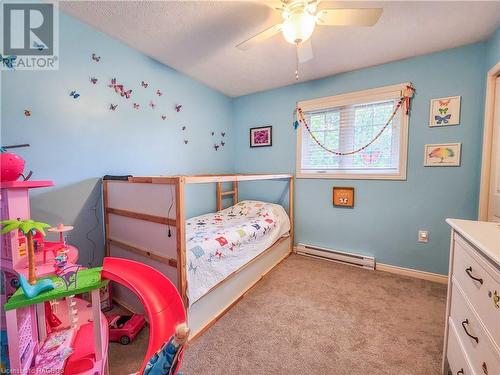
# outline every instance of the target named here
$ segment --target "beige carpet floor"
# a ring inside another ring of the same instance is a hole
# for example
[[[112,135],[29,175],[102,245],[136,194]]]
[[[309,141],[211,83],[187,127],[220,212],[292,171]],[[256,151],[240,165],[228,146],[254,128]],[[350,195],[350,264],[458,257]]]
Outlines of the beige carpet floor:
[[[444,327],[446,286],[426,281],[366,270],[344,265],[292,255],[271,272],[208,331],[186,349],[182,369],[183,375],[284,374],[306,374],[357,375],[380,374],[403,375],[439,375]],[[128,346],[113,343],[110,348],[110,375],[122,375],[136,371],[147,344],[148,333],[145,329],[135,342]]]

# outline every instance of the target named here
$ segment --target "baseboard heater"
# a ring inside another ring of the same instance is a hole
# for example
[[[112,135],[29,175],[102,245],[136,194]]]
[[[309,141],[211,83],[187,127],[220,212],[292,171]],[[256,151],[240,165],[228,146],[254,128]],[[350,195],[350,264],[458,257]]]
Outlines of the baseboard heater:
[[[333,261],[356,266],[373,270],[375,269],[375,258],[373,257],[350,253],[316,246],[304,244],[298,244],[296,248],[297,254],[325,260]]]

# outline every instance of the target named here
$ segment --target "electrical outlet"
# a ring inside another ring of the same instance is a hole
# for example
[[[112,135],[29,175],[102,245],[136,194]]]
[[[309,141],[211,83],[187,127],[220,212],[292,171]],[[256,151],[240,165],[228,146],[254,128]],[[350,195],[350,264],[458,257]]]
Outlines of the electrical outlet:
[[[429,239],[429,232],[425,230],[419,230],[418,233],[418,242],[420,242],[427,243]]]

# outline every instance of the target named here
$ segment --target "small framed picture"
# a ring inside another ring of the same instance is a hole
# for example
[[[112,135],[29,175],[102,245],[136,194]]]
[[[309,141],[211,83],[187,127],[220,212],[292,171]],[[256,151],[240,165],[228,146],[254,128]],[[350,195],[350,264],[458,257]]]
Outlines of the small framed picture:
[[[337,207],[344,207],[353,208],[354,206],[354,188],[352,187],[333,187],[333,205]]]
[[[437,127],[454,125],[458,125],[460,122],[460,110],[461,96],[455,96],[453,97],[448,97],[433,99],[431,101],[430,110],[429,127]]]
[[[250,128],[250,147],[265,147],[272,146],[272,126],[266,126],[262,127]]]
[[[461,143],[449,143],[447,144],[426,144],[425,147],[424,166],[460,166],[461,152]]]

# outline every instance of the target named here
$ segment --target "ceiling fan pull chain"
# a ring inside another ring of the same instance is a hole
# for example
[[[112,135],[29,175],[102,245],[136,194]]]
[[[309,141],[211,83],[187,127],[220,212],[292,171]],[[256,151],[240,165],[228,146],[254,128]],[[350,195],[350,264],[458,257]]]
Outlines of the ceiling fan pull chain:
[[[296,65],[295,78],[297,82],[299,79],[299,50],[298,52],[299,47],[299,43],[297,41],[296,46]]]

